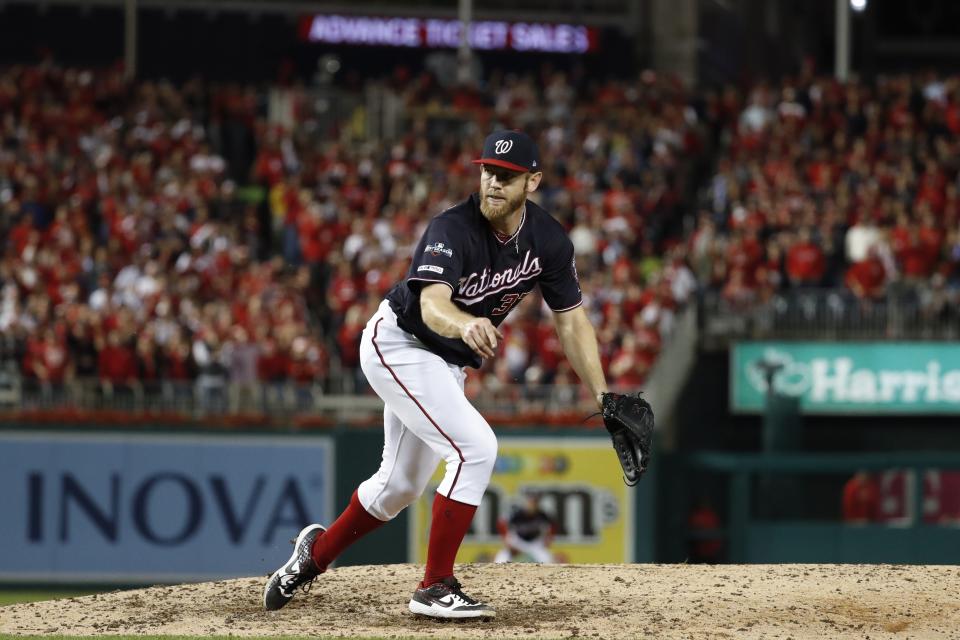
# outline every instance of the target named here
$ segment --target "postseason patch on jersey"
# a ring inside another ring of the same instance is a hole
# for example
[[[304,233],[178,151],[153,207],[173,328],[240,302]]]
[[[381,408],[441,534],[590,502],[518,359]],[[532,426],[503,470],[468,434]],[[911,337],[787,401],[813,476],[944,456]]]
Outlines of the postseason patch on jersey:
[[[448,247],[442,242],[437,242],[433,244],[427,244],[424,250],[424,253],[429,253],[434,256],[437,256],[442,254],[448,257],[452,257],[453,253],[452,249]]]
[[[431,265],[422,265],[417,268],[417,272],[423,271],[427,271],[434,272],[439,274],[443,274],[444,268],[439,266]]]

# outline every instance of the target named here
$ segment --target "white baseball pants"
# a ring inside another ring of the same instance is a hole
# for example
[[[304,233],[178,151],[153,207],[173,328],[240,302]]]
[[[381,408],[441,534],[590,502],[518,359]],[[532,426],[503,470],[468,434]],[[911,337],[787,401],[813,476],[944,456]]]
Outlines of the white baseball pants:
[[[437,492],[453,500],[471,505],[479,505],[492,473],[497,451],[497,440],[490,426],[466,398],[463,390],[466,374],[463,368],[450,364],[426,348],[416,337],[396,326],[396,315],[385,300],[363,330],[360,348],[361,367],[370,385],[384,402],[384,445],[381,465],[377,472],[358,487],[358,497],[363,507],[373,516],[384,521],[390,520],[421,495],[440,461],[446,462],[445,474]]]
[[[554,562],[554,558],[552,554],[541,539],[535,539],[531,541],[527,541],[521,538],[513,532],[508,532],[505,538],[506,547],[500,549],[494,559],[494,563],[504,563],[512,561],[511,549],[521,553],[527,554],[533,561],[538,563],[549,564]]]

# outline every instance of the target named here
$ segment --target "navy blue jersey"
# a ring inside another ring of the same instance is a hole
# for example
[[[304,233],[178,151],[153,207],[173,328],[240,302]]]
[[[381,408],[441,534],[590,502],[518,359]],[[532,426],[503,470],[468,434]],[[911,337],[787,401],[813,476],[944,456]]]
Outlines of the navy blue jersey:
[[[520,538],[525,541],[530,542],[544,537],[552,531],[553,527],[553,521],[546,513],[539,509],[531,513],[525,509],[519,509],[513,513],[508,522],[508,529],[513,532]]]
[[[538,284],[546,304],[554,311],[566,311],[581,305],[582,298],[576,271],[573,246],[562,226],[541,207],[528,200],[517,232],[508,239],[500,239],[479,210],[479,195],[475,193],[465,201],[446,210],[431,221],[417,245],[407,277],[388,292],[387,297],[402,329],[413,334],[433,352],[455,365],[479,367],[483,361],[461,339],[443,337],[428,328],[422,320],[419,295],[422,287],[431,283],[442,283],[451,287],[453,304],[471,315],[489,318],[494,325],[499,325],[510,311]]]

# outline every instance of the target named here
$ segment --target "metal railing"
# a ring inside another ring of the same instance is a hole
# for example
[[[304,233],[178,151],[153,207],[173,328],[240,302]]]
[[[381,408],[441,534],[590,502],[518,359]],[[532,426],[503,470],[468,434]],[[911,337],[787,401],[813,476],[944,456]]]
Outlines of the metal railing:
[[[960,337],[960,310],[955,300],[936,305],[923,290],[905,287],[892,290],[882,299],[870,301],[860,300],[849,291],[841,289],[799,289],[776,293],[768,300],[747,305],[731,304],[714,290],[702,293],[700,320],[702,336],[709,347],[723,344],[730,339],[841,339],[954,340]]]
[[[155,415],[160,417],[193,419],[218,416],[245,415],[254,420],[259,415],[270,421],[303,414],[346,418],[376,414],[383,408],[376,396],[350,395],[327,395],[317,384],[277,383],[234,384],[221,380],[201,377],[194,381],[166,380],[115,385],[96,379],[80,379],[57,384],[39,382],[8,373],[0,381],[0,417],[41,415],[45,412],[59,414],[68,419],[70,415],[82,416],[108,412]]]
[[[113,385],[94,379],[81,379],[59,384],[50,384],[22,378],[16,372],[6,371],[0,375],[0,420],[112,421],[127,416],[136,421],[171,422],[205,420],[217,425],[219,420],[229,417],[223,424],[244,423],[274,425],[292,424],[325,426],[338,424],[377,423],[382,420],[383,402],[370,389],[358,389],[353,393],[329,393],[319,384],[301,384],[290,382],[243,384],[200,378],[195,381],[162,381]],[[545,423],[578,424],[597,409],[582,385],[510,385],[467,387],[470,400],[492,423]]]

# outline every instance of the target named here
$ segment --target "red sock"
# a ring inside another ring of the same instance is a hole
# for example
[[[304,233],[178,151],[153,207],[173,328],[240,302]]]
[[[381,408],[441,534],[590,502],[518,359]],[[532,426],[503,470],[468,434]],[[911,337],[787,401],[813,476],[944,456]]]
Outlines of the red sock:
[[[427,587],[446,578],[453,576],[453,568],[456,555],[472,520],[477,507],[452,500],[438,493],[433,501],[432,519],[425,574],[421,587]]]
[[[385,523],[369,514],[361,504],[356,491],[352,495],[349,505],[333,523],[326,532],[314,541],[311,554],[314,561],[322,572],[348,547],[362,537]]]

